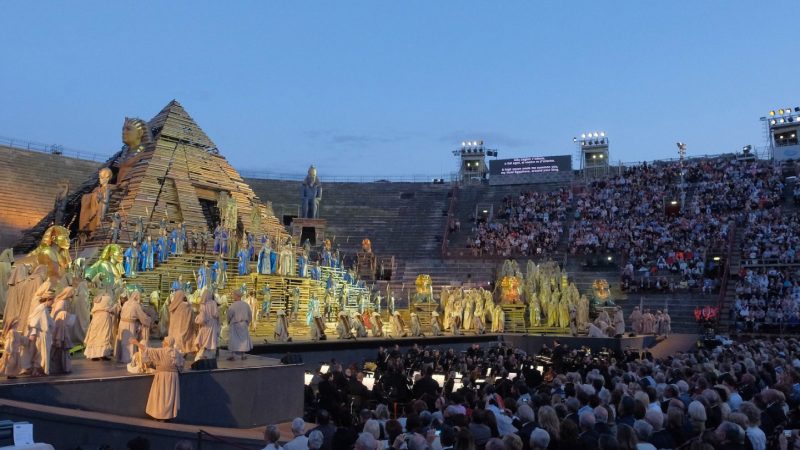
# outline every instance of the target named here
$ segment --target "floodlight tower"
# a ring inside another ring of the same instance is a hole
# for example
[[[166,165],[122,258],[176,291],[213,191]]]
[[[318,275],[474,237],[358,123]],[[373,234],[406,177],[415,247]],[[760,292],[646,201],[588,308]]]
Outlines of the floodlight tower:
[[[676,144],[678,148],[679,159],[680,179],[680,209],[682,214],[684,212],[685,200],[685,173],[684,162],[686,154],[686,149],[687,145],[682,142],[677,142]]]
[[[585,180],[601,177],[607,174],[609,170],[609,139],[604,131],[595,131],[581,134],[580,138],[574,137],[572,141],[579,146],[581,154],[580,158],[581,164],[581,171]]]
[[[800,159],[800,143],[798,140],[798,134],[800,131],[800,106],[792,108],[789,107],[776,109],[769,112],[768,116],[759,118],[765,124],[767,137],[769,154],[770,158],[776,160]]]
[[[488,172],[486,161],[487,156],[497,157],[498,151],[485,148],[483,140],[476,140],[474,141],[462,141],[460,149],[453,150],[453,155],[459,157],[459,181],[463,183],[479,183],[486,179]]]

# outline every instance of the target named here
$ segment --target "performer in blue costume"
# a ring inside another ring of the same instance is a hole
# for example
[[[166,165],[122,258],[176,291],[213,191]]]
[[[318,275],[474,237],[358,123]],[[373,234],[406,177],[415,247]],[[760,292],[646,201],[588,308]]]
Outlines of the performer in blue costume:
[[[222,228],[220,237],[221,245],[220,252],[224,255],[228,255],[229,245],[228,240],[229,238],[227,230],[223,229]]]
[[[321,280],[321,270],[319,266],[320,265],[313,265],[310,270],[310,273],[312,280],[319,281]]]
[[[249,254],[247,249],[242,246],[238,252],[237,257],[238,255],[238,272],[240,276],[247,275],[249,274]]]
[[[227,280],[227,276],[226,271],[228,266],[220,254],[212,266],[211,275],[211,281],[216,284],[218,288],[222,289],[225,285]]]
[[[137,276],[135,272],[139,270],[139,251],[137,242],[133,241],[131,245],[125,250],[124,255],[124,261],[125,277],[129,278]]]
[[[255,247],[254,238],[253,234],[248,232],[247,234],[246,232],[247,244],[248,256],[248,260],[253,260],[255,256]]]
[[[178,232],[177,228],[171,231],[169,235],[169,253],[170,255],[174,255],[178,254]]]
[[[141,271],[154,270],[154,255],[155,249],[152,240],[151,236],[147,236],[146,240],[142,246],[142,256]]]
[[[214,280],[213,271],[209,268],[208,261],[204,261],[204,264],[198,270],[196,280],[198,290],[202,289],[207,286],[208,286],[209,280]]]
[[[262,247],[258,254],[257,263],[257,272],[260,274],[271,274],[270,251],[269,245],[268,241],[262,241]]]
[[[221,225],[217,225],[213,232],[214,242],[213,250],[215,254],[221,253],[222,245],[222,229]]]
[[[270,274],[275,273],[277,268],[278,254],[274,248],[270,248],[270,254],[269,258],[270,262]]]
[[[312,293],[309,299],[308,304],[308,309],[306,318],[306,322],[307,326],[311,327],[314,323],[314,318],[318,313],[318,301],[314,293]]]
[[[305,252],[306,251],[302,251],[299,256],[298,259],[298,276],[304,278],[308,276],[307,273],[307,258]]]
[[[163,231],[163,235],[159,236],[157,243],[158,253],[158,259],[159,263],[163,263],[167,261],[169,253],[169,249],[168,245],[166,231]]]

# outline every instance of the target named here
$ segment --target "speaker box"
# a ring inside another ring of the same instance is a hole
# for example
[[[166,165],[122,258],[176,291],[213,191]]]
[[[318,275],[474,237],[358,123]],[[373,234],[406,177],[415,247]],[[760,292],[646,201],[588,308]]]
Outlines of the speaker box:
[[[196,361],[191,364],[191,370],[213,370],[218,368],[216,359],[202,359],[197,361]]]
[[[282,364],[303,364],[303,360],[301,355],[299,354],[295,354],[287,353],[287,354],[283,356],[280,360]]]

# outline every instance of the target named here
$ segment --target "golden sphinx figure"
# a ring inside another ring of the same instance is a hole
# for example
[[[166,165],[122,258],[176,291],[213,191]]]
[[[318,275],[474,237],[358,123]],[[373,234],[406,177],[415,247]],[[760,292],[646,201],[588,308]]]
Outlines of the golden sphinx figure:
[[[109,244],[103,249],[97,262],[96,262],[86,269],[85,278],[92,279],[99,274],[101,275],[103,280],[109,283],[113,283],[121,279],[124,273],[123,258],[123,253],[121,247],[116,244]]]
[[[43,265],[48,268],[48,275],[60,278],[71,264],[71,258],[69,254],[70,245],[69,230],[62,226],[55,225],[48,228],[43,235],[39,245],[24,258],[17,262],[31,264],[32,266]]]

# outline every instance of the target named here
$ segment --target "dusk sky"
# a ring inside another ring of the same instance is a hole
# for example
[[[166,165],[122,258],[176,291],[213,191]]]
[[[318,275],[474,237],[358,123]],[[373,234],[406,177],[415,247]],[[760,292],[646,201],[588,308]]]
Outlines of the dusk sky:
[[[761,118],[771,109],[800,106],[797,14],[800,8],[796,0],[771,2],[686,0],[660,1],[599,1],[356,1],[28,2],[4,2],[0,54],[0,136],[30,140],[108,155],[120,148],[120,129],[124,116],[152,117],[173,98],[182,104],[237,169],[301,175],[311,163],[317,165],[321,180],[336,176],[436,176],[456,170],[457,162],[451,152],[464,140],[481,139],[502,158],[577,153],[571,138],[585,131],[606,131],[611,141],[611,160],[625,162],[677,157],[676,141],[686,141],[689,156],[736,151],[746,144],[765,145]]]

